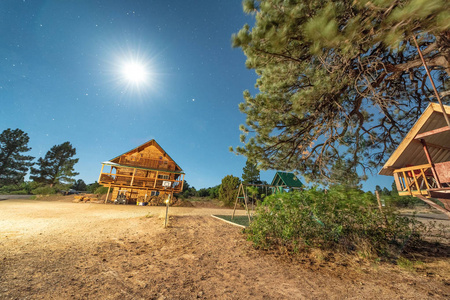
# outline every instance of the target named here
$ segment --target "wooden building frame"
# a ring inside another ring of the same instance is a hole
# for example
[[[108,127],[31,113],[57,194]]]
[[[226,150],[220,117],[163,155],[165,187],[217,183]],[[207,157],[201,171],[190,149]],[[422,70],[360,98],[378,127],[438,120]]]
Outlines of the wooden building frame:
[[[125,193],[128,201],[132,203],[143,202],[148,202],[170,196],[173,200],[173,194],[181,192],[183,189],[184,178],[185,174],[179,166],[164,150],[154,139],[108,161],[103,162],[98,182],[100,184],[108,187],[108,191],[105,203],[109,201],[111,195],[112,200],[120,193]]]
[[[380,171],[380,175],[394,176],[395,183],[400,196],[415,196],[437,209],[445,213],[450,217],[450,126],[448,126],[443,114],[450,115],[450,106],[444,106],[445,113],[439,104],[431,103],[425,110]],[[428,199],[433,197],[443,203],[443,207]]]

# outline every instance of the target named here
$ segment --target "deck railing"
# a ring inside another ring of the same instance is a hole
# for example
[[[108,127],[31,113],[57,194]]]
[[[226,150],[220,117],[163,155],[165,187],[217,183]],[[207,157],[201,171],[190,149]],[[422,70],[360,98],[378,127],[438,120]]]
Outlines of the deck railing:
[[[437,187],[437,183],[433,175],[430,163],[425,165],[411,166],[397,169],[393,172],[396,185],[399,195],[403,196],[406,195],[428,195],[428,190]]]
[[[175,169],[175,163],[167,161],[161,160],[148,159],[146,158],[132,157],[122,156],[121,158],[120,156],[119,164],[127,165],[131,166],[148,168],[152,169],[165,170],[174,171]]]
[[[165,179],[157,178],[153,177],[153,178],[148,177],[136,176],[126,174],[106,173],[101,173],[99,180],[99,183],[104,185],[121,186],[133,188],[155,190],[168,190],[172,191],[176,193],[182,191],[182,180]],[[170,186],[164,185],[164,184],[170,182]]]

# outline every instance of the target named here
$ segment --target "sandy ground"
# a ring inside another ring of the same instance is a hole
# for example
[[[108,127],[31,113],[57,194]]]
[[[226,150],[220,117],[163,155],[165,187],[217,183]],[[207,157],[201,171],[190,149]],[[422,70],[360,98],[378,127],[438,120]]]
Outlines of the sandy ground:
[[[284,257],[254,249],[242,233],[242,229],[210,217],[211,214],[231,214],[232,210],[212,208],[170,208],[169,228],[163,228],[165,208],[75,203],[64,201],[12,200],[0,201],[0,299],[221,299],[450,299],[449,264],[441,263],[449,258],[446,253],[431,261],[423,271],[407,271],[396,266],[340,263],[338,257],[333,257],[332,262],[315,263],[307,260],[294,262]]]

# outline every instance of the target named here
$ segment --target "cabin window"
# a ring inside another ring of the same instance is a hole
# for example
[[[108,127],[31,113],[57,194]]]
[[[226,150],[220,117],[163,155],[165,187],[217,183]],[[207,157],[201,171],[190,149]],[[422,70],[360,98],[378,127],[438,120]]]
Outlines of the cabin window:
[[[158,179],[169,179],[170,176],[168,175],[158,175]]]
[[[151,196],[159,196],[160,192],[158,191],[151,191]]]

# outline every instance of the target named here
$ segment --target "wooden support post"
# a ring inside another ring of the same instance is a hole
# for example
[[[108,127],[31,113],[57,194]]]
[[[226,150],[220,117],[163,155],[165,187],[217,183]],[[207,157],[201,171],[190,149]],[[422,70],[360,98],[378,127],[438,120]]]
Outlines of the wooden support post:
[[[111,184],[109,184],[107,195],[104,203],[106,204],[108,200],[109,195],[111,187]]]
[[[429,163],[434,177],[436,181],[437,185],[438,188],[442,188],[442,187],[436,172],[430,155],[425,141],[422,139],[419,141],[422,143],[424,151],[426,155],[428,162]],[[445,114],[445,111],[444,112]]]
[[[157,170],[155,178],[154,187],[152,188],[156,188],[157,178],[158,180],[158,173],[159,173]]]
[[[382,214],[382,206],[379,193],[377,189],[375,192],[378,204],[379,209]]]
[[[239,187],[238,192],[237,194],[235,203],[231,219],[233,220],[234,218],[237,205],[241,189],[242,188],[243,188],[242,182]]]
[[[133,172],[133,173],[130,185],[131,187],[133,185],[136,172],[137,169],[135,168]]]
[[[98,181],[99,183],[101,181],[101,177],[103,173],[104,165],[103,163],[102,166]]]
[[[393,176],[394,174],[394,179],[396,186],[396,187],[398,191],[403,191],[403,189],[400,183],[400,181],[398,173],[394,173]]]

